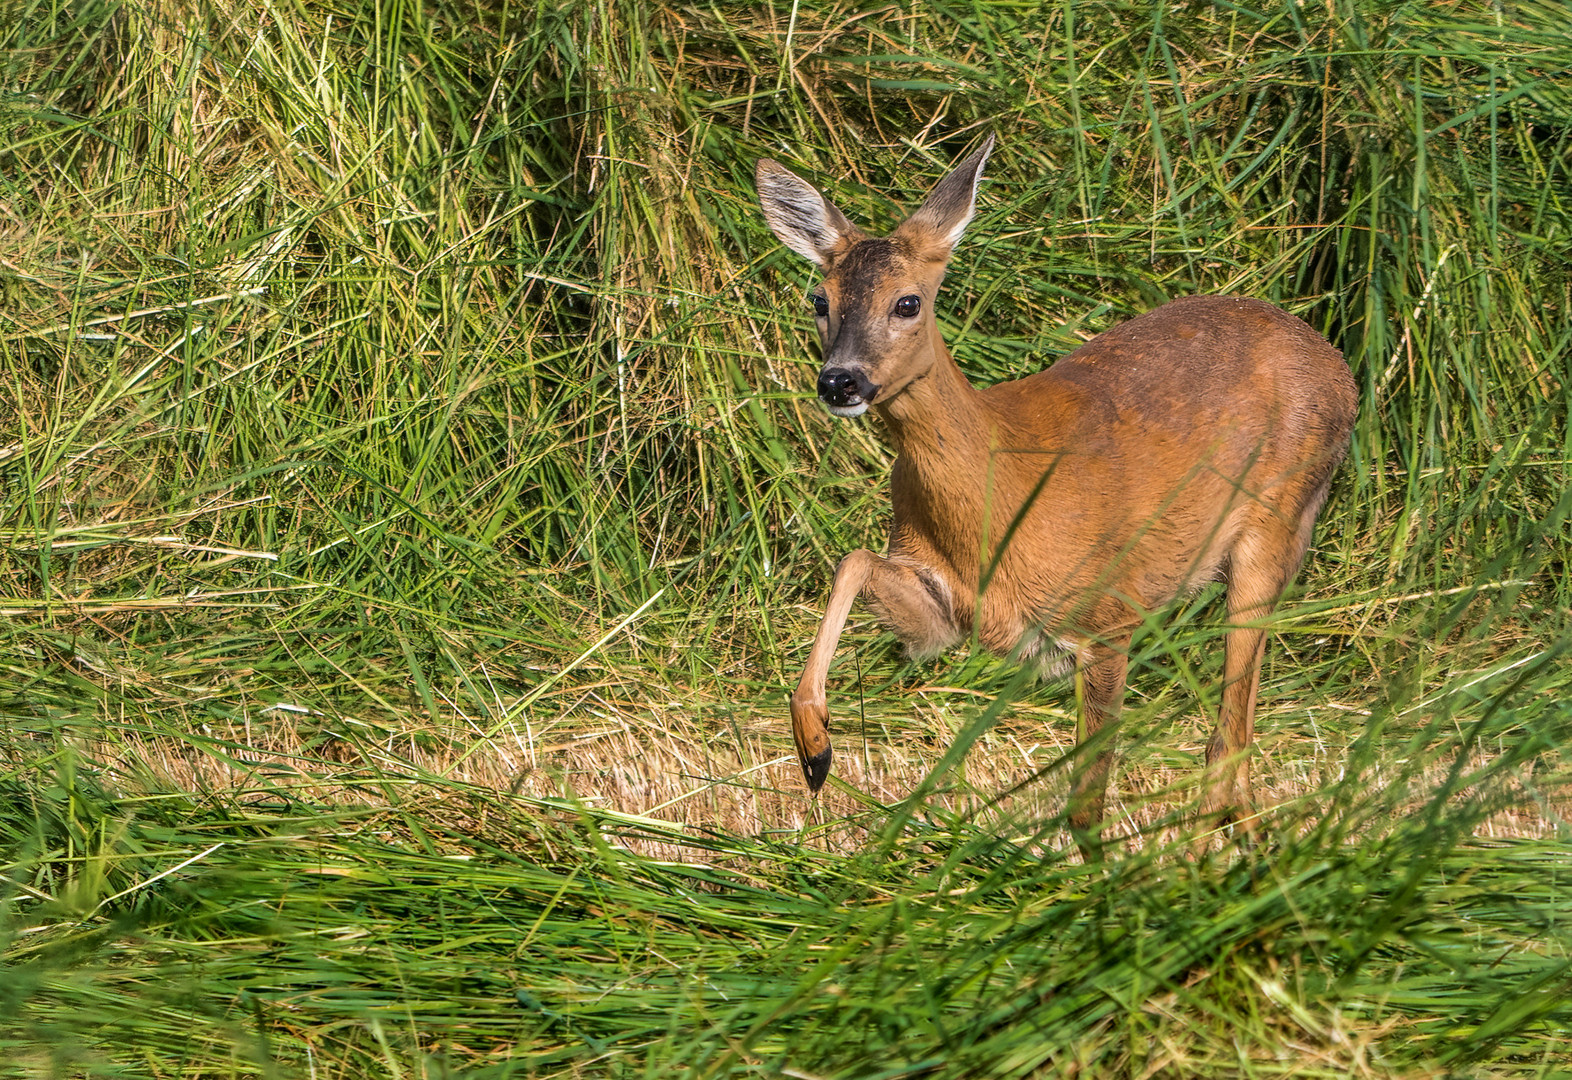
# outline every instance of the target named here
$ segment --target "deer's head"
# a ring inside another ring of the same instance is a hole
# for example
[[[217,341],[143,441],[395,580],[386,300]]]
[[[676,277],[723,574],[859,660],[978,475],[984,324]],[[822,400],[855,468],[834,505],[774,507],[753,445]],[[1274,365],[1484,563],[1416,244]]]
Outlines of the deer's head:
[[[918,209],[887,237],[869,237],[812,186],[771,159],[760,160],[755,171],[760,203],[769,226],[786,246],[816,264],[825,277],[809,294],[822,343],[823,365],[818,381],[818,395],[834,416],[858,416],[872,405],[885,405],[929,371],[943,348],[934,316],[934,302],[951,253],[973,215],[978,182],[993,142],[992,136],[934,187]]]

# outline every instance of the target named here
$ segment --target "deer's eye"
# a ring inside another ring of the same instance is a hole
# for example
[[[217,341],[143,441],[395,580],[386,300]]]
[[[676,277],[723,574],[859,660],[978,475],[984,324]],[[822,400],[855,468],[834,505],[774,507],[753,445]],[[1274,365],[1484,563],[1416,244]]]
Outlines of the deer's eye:
[[[921,298],[916,295],[906,295],[897,301],[894,308],[896,314],[904,318],[915,318],[921,310]]]
[[[829,314],[829,303],[827,299],[824,295],[815,293],[810,296],[813,307],[814,313],[817,318],[827,318]]]

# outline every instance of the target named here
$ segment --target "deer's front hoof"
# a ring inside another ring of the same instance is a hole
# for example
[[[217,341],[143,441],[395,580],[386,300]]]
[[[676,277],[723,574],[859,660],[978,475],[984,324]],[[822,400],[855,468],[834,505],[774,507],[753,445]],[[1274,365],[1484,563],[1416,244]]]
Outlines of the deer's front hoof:
[[[828,776],[831,768],[832,750],[827,744],[820,753],[812,756],[802,755],[801,762],[806,783],[811,793],[818,793]]]
[[[810,792],[817,793],[823,785],[830,772],[832,757],[831,745],[828,733],[829,717],[826,705],[820,701],[809,701],[793,695],[791,705],[793,735],[805,779]]]

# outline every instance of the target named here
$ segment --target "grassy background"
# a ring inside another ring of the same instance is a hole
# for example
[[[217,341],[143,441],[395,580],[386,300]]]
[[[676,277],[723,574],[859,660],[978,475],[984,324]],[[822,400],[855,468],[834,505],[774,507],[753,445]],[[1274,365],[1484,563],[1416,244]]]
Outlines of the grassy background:
[[[1572,299],[1572,50],[1564,4],[1064,5],[572,5],[3,0],[0,30],[0,1076],[1557,1076],[1572,1070],[1572,840],[1567,825]],[[1126,845],[1100,870],[1065,854],[1059,790],[1073,726],[1064,688],[1026,686],[1010,666],[963,653],[914,669],[860,616],[833,676],[844,782],[810,805],[785,736],[784,706],[839,553],[883,541],[885,452],[875,423],[831,423],[813,403],[807,267],[768,236],[752,200],[753,160],[780,157],[881,230],[986,131],[1002,138],[940,306],[951,347],[978,382],[1028,374],[1090,333],[1175,295],[1233,290],[1298,312],[1343,349],[1362,388],[1361,422],[1263,674],[1260,762],[1269,841],[1251,852],[1187,859],[1185,822],[1221,664],[1215,612],[1202,596],[1138,635],[1114,808]]]

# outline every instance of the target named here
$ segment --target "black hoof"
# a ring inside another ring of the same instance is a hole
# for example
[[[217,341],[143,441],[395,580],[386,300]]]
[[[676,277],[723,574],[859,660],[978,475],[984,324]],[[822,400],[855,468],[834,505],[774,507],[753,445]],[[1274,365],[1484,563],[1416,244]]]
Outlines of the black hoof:
[[[811,793],[818,793],[830,773],[832,754],[831,748],[827,747],[822,752],[811,757],[802,757],[801,762],[805,779]]]

